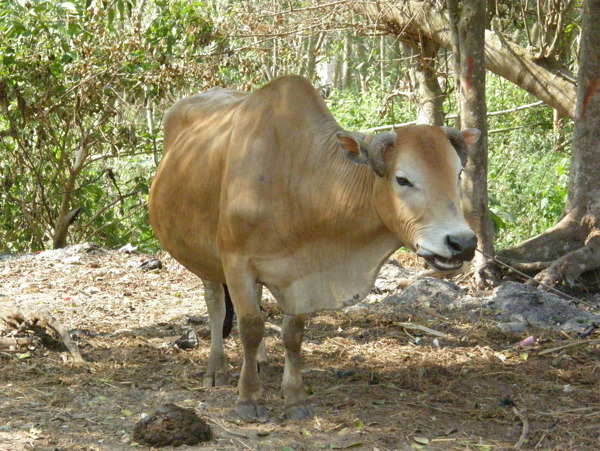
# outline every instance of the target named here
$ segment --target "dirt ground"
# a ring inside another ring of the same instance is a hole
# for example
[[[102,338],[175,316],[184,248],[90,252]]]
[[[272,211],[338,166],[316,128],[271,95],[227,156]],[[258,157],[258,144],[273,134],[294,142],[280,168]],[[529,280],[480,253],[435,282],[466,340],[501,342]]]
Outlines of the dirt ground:
[[[598,330],[579,346],[575,336],[531,329],[518,334],[502,333],[484,313],[438,312],[427,306],[410,312],[393,310],[320,313],[310,319],[303,346],[305,382],[317,411],[317,417],[295,423],[282,418],[283,402],[278,391],[283,369],[283,348],[278,334],[282,316],[275,302],[267,296],[264,300],[270,367],[263,379],[263,389],[271,414],[265,422],[245,422],[237,420],[233,408],[242,350],[235,330],[225,345],[231,367],[231,387],[207,388],[201,387],[209,350],[209,336],[201,282],[163,254],[164,268],[147,272],[139,268],[148,256],[90,249],[70,254],[58,251],[0,259],[0,307],[31,311],[46,310],[71,331],[88,363],[76,366],[67,351],[38,344],[29,348],[0,349],[0,450],[123,450],[141,446],[131,442],[135,423],[166,402],[193,409],[213,427],[214,439],[206,444],[178,448],[220,450],[415,449],[563,449],[592,450],[600,447],[600,350]],[[197,330],[201,344],[195,349],[182,350],[172,344],[188,329]],[[407,322],[442,333],[444,337],[405,326]],[[519,347],[518,343],[529,336],[535,337],[535,347]],[[13,331],[0,327],[0,337],[10,337]]]

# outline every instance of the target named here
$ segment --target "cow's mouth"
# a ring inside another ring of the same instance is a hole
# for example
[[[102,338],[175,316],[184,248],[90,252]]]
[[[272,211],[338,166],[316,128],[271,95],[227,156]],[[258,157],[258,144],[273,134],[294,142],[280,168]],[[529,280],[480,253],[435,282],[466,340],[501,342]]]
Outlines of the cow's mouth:
[[[424,258],[429,266],[440,271],[448,271],[457,270],[462,267],[463,261],[453,259],[449,259],[437,256],[429,256]]]
[[[440,271],[452,271],[457,270],[461,268],[464,261],[464,259],[456,258],[449,258],[443,257],[425,249],[424,247],[419,247],[417,251],[417,255],[423,258],[431,268]]]

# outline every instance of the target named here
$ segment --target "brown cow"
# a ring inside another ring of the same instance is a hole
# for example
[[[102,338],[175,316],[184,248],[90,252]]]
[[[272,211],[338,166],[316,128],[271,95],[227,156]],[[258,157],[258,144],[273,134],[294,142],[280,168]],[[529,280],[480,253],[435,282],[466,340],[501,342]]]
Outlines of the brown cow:
[[[203,280],[211,327],[211,353],[204,385],[219,385],[226,382],[227,366],[223,350],[222,333],[225,314],[225,286],[229,290],[237,316],[244,353],[236,411],[244,418],[265,416],[256,359],[263,339],[264,324],[259,305],[263,286],[269,288],[284,312],[282,336],[286,354],[282,386],[287,417],[297,419],[313,415],[301,378],[300,350],[306,315],[323,309],[337,309],[359,302],[368,294],[385,259],[403,243],[438,269],[453,269],[473,257],[477,239],[465,222],[460,203],[459,178],[468,148],[480,137],[477,129],[463,131],[424,125],[409,126],[371,136],[342,130],[317,92],[302,76],[290,76],[277,79],[251,94],[217,88],[177,102],[165,115],[165,153],[152,186],[149,205],[151,223],[159,240],[171,255]]]

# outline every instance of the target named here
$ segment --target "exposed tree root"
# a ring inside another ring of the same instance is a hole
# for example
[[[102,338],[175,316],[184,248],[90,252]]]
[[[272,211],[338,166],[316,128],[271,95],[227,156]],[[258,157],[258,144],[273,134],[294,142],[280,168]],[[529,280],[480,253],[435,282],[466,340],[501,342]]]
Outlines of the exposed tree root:
[[[530,273],[538,273],[527,283],[551,286],[562,284],[573,287],[583,273],[600,268],[600,229],[595,226],[597,222],[595,218],[585,217],[576,218],[572,215],[567,215],[564,219],[551,229],[540,235],[499,253],[498,258],[509,265],[518,270]]]
[[[515,269],[520,271],[527,272],[538,272],[544,270],[550,266],[554,262],[526,262],[504,258],[500,258],[498,259]]]
[[[5,308],[0,308],[0,321],[4,322],[10,327],[16,330],[17,333],[30,331],[37,335],[49,333],[60,338],[71,354],[74,363],[81,364],[85,362],[76,343],[71,338],[68,330],[57,320],[47,312],[43,311],[29,312],[25,313]],[[4,338],[0,345],[23,345],[23,338]],[[30,339],[27,344],[33,343]]]
[[[567,253],[574,251],[580,248],[584,245],[589,234],[596,222],[594,218],[590,218],[583,214],[577,210],[572,210],[569,214],[565,215],[561,221],[541,234],[537,236],[524,241],[514,246],[504,249],[497,253],[497,257],[504,261],[535,262],[533,263],[551,262],[560,258]]]
[[[538,273],[535,277],[535,281],[546,285],[553,286],[559,283],[564,283],[570,286],[574,286],[578,278],[585,272],[600,268],[600,229],[593,229],[589,235],[583,247],[568,253],[552,262],[547,268]]]

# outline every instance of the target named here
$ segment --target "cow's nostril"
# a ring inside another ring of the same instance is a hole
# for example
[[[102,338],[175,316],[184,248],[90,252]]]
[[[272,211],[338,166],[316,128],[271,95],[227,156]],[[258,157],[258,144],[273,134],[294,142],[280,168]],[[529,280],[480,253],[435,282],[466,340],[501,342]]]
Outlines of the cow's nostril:
[[[461,258],[472,259],[477,243],[477,239],[474,234],[470,234],[466,236],[454,235],[448,235],[446,238],[446,243],[455,258]]]

